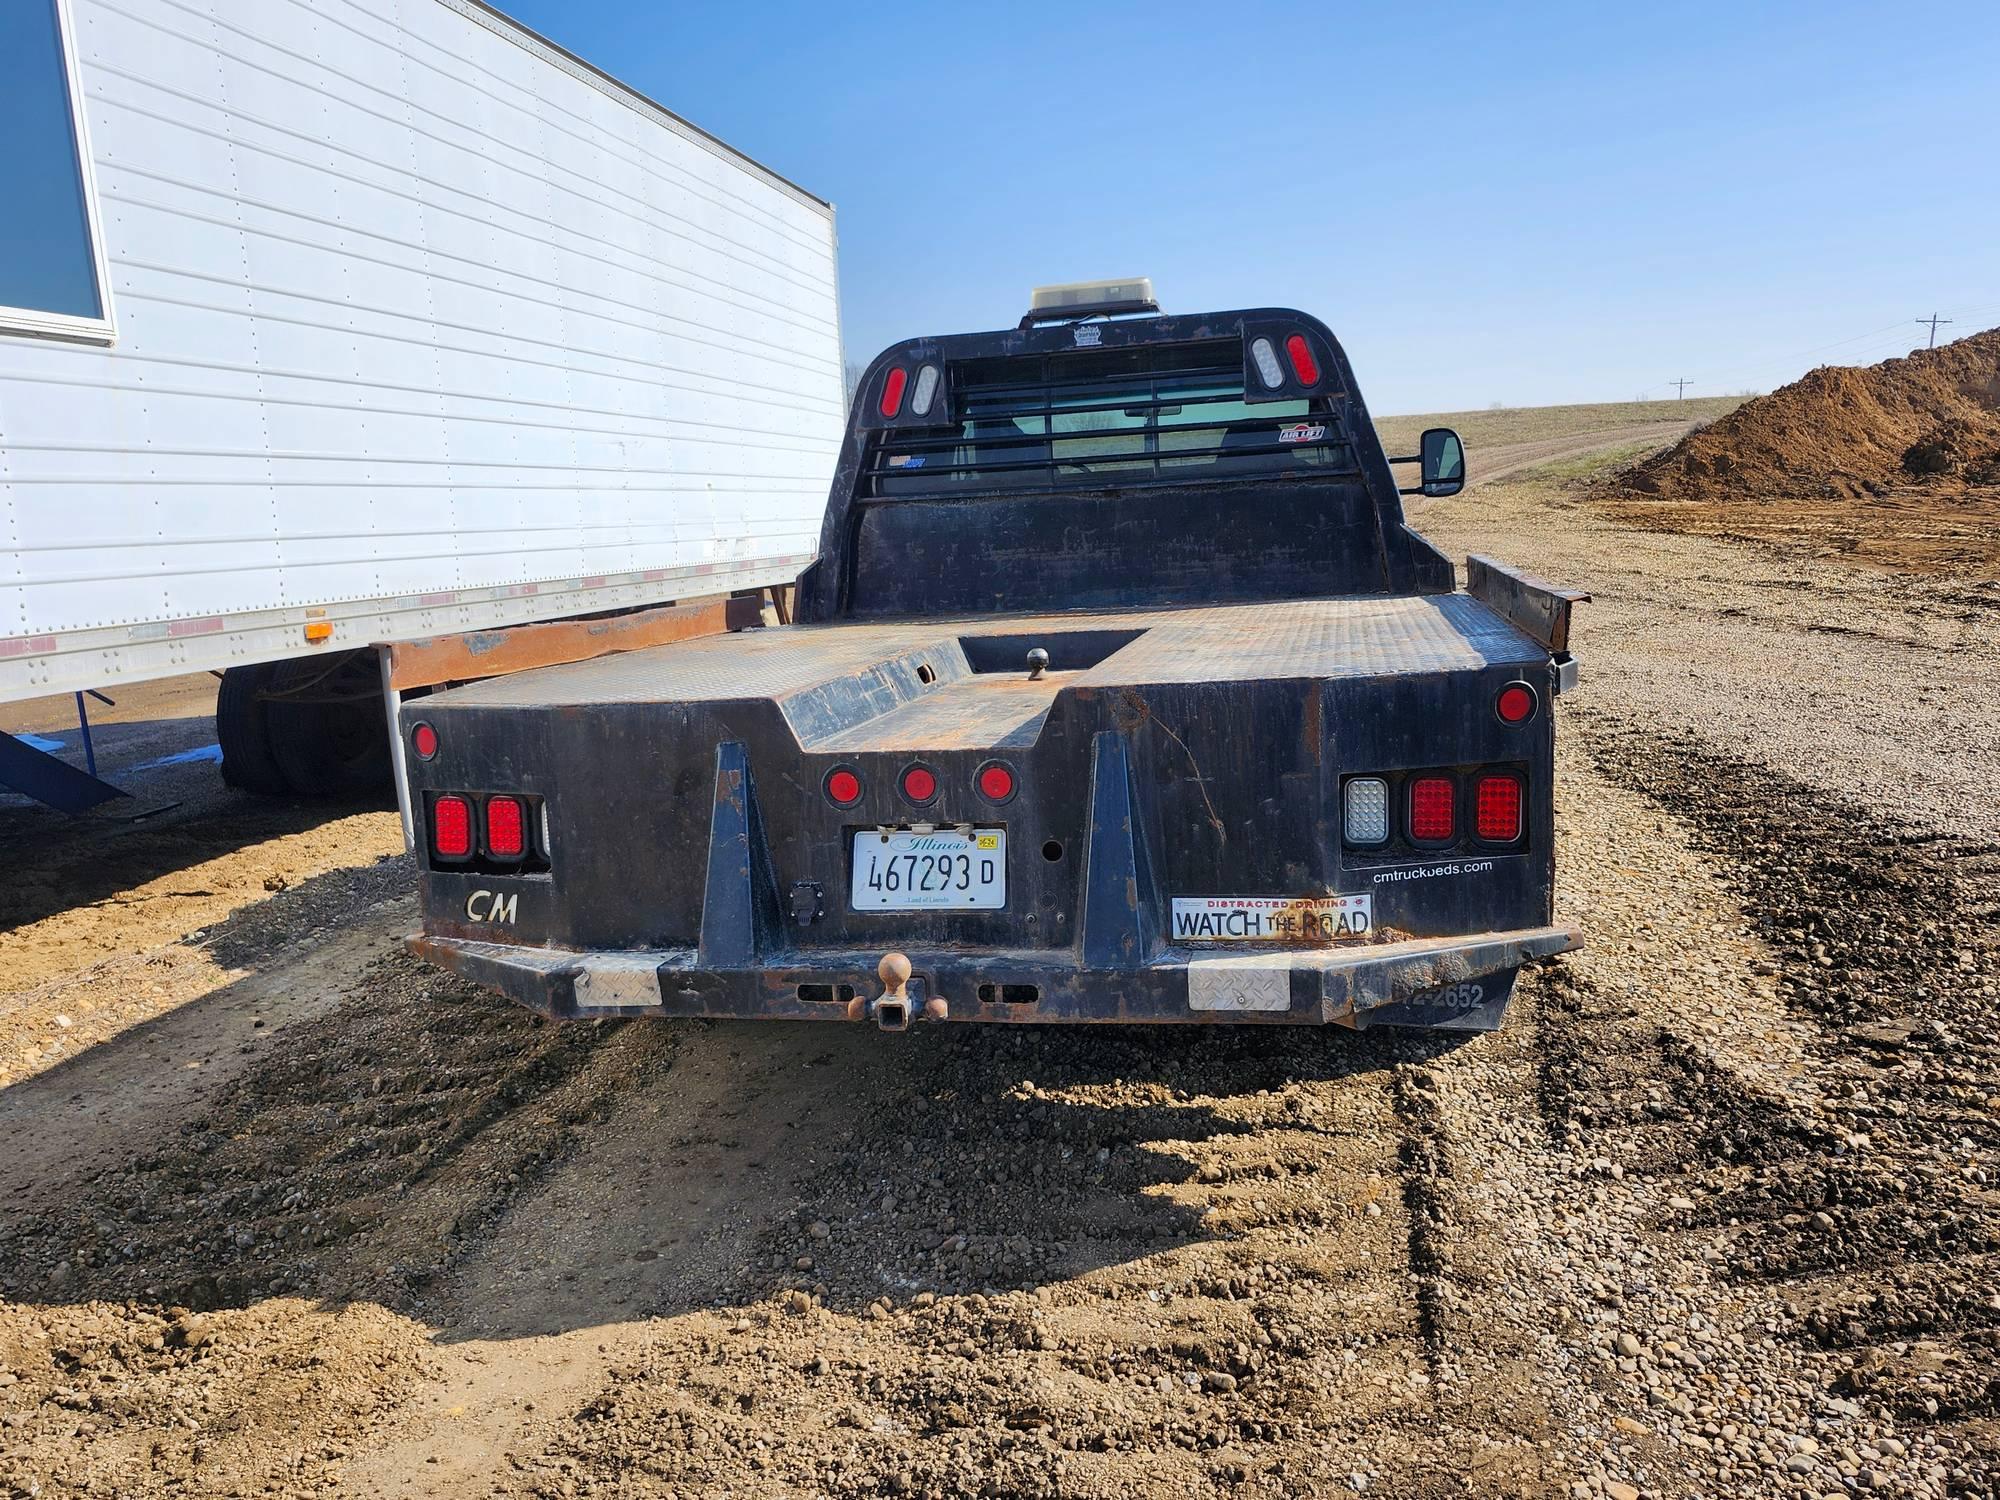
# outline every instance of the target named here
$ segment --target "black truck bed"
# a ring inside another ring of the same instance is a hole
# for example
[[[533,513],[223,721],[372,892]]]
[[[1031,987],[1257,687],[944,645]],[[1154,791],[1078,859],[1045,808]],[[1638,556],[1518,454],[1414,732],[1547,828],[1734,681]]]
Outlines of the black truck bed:
[[[1057,689],[1284,679],[1324,679],[1546,664],[1547,650],[1471,595],[1447,595],[1310,600],[1141,611],[862,622],[745,631],[498,678],[454,689],[446,701],[455,706],[540,706],[770,698],[781,702],[805,745],[825,740],[825,690],[876,722],[885,714],[924,736],[945,730],[950,721],[930,705],[954,700],[936,693],[900,705],[868,692],[858,679],[899,659],[952,672],[970,693],[993,692],[1012,705],[1051,699]],[[1079,637],[1097,637],[1092,654],[1127,636],[1092,665],[1065,670],[1058,655],[1047,677],[1030,685],[1024,666],[1026,646]],[[1025,643],[998,671],[977,671],[965,665],[961,640],[1013,642]],[[962,731],[938,743],[965,743],[973,736]]]
[[[1566,681],[1569,596],[1475,559],[1460,593],[1449,562],[1404,523],[1390,464],[1330,331],[1294,309],[1259,310],[921,339],[885,351],[862,375],[815,562],[796,588],[796,626],[742,632],[472,684],[402,707],[413,804],[424,832],[424,953],[548,1013],[910,1020],[1497,1026],[1521,963],[1576,943],[1553,916],[1553,699]]]

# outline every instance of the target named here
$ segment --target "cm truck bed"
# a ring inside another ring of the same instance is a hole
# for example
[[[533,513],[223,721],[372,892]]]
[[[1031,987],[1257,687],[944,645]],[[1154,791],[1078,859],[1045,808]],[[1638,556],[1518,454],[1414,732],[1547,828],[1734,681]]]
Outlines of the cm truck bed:
[[[878,990],[877,963],[891,950],[914,955],[913,1001],[938,1000],[962,1019],[1191,1020],[1227,1008],[1243,1019],[1492,1025],[1521,959],[1569,946],[1574,936],[1549,921],[1545,710],[1523,724],[1450,712],[1468,691],[1485,701],[1524,681],[1542,703],[1554,689],[1549,651],[1474,597],[1450,593],[1099,613],[904,620],[750,631],[474,684],[413,705],[438,747],[422,768],[427,813],[440,795],[519,797],[542,841],[524,862],[428,857],[425,954],[555,1014],[631,1013],[837,1016]],[[1379,774],[1397,797],[1414,746],[1461,799],[1486,767],[1524,792],[1516,837],[1482,842],[1470,804],[1449,839],[1343,847],[1341,785],[1347,776]],[[998,839],[1006,868],[998,909],[857,909],[854,870],[871,837],[927,828]],[[912,770],[929,775],[929,799],[908,795]],[[854,778],[847,806],[828,789],[838,774]],[[1030,676],[1028,652],[1047,652],[1047,671]]]
[[[814,560],[796,587],[796,627],[710,639],[457,689],[401,709],[424,873],[423,953],[554,1016],[634,1014],[877,1020],[1233,1022],[1491,1028],[1499,1023],[1520,964],[1576,942],[1552,917],[1553,698],[1566,676],[1569,596],[1474,558],[1461,593],[1450,562],[1405,523],[1392,464],[1419,463],[1424,494],[1453,494],[1464,480],[1458,435],[1435,428],[1412,459],[1385,454],[1338,341],[1320,322],[1288,307],[1096,321],[1152,307],[1146,286],[1118,284],[1089,305],[1065,287],[1015,329],[910,340],[880,354],[860,377]]]

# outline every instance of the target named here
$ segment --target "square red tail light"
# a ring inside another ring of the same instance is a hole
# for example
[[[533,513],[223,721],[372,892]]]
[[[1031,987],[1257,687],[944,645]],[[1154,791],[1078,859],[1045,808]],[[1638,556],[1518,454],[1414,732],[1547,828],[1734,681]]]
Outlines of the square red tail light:
[[[1455,838],[1456,788],[1453,778],[1442,776],[1418,776],[1409,782],[1409,837],[1417,843],[1445,843]]]
[[[473,841],[472,809],[469,800],[462,796],[447,794],[436,797],[431,806],[431,830],[433,851],[439,858],[462,859],[471,857]]]
[[[497,858],[518,859],[526,853],[526,823],[523,805],[519,799],[506,796],[496,796],[488,799],[486,806],[486,846],[489,853]]]
[[[1475,825],[1478,838],[1487,843],[1513,843],[1521,837],[1523,822],[1523,789],[1519,779],[1509,774],[1489,774],[1478,778],[1475,795]]]

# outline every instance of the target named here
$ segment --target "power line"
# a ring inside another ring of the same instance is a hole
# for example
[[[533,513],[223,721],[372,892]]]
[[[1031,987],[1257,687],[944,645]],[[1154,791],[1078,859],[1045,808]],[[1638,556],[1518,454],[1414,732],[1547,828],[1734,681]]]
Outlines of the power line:
[[[1674,385],[1677,389],[1677,400],[1684,399],[1685,387],[1692,382],[1685,379],[1662,381],[1663,385]]]
[[[1734,371],[1716,372],[1695,379],[1694,383],[1725,385],[1740,383],[1747,377],[1787,367],[1794,367],[1796,362],[1815,355],[1877,339],[1906,323],[1900,321],[1827,343],[1781,355],[1768,356],[1751,363],[1736,367]],[[1959,319],[1975,318],[2000,310],[2000,302],[1969,308],[1960,308]],[[1899,340],[1890,340],[1886,351],[1878,353],[1872,349],[1863,353],[1863,359],[1887,357]],[[1643,389],[1648,392],[1676,383],[1672,381],[1663,381]],[[1955,320],[1939,317],[1940,324],[1950,324]],[[1929,319],[1916,319],[1917,323],[1928,323]]]
[[[1955,320],[1940,318],[1935,312],[1928,318],[1920,318],[1913,320],[1919,324],[1929,324],[1929,340],[1926,348],[1934,348],[1936,330],[1940,323],[1950,325]]]

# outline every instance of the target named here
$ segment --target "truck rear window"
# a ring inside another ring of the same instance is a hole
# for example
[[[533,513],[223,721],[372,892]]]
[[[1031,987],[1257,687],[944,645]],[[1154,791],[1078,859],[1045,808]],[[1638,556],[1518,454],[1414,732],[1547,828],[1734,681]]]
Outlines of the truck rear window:
[[[954,427],[918,433],[883,432],[875,435],[866,467],[867,496],[886,497],[1009,489],[1065,489],[1196,481],[1300,471],[1354,473],[1355,459],[1335,416],[1304,400],[1246,403],[1240,341],[1234,340],[956,362],[951,368]]]

